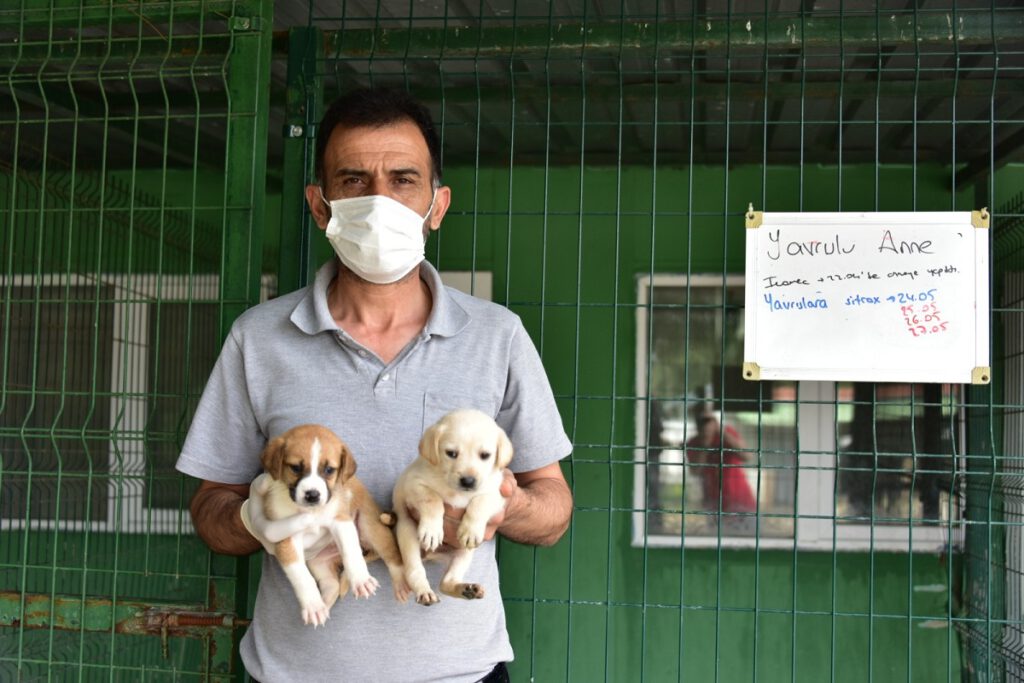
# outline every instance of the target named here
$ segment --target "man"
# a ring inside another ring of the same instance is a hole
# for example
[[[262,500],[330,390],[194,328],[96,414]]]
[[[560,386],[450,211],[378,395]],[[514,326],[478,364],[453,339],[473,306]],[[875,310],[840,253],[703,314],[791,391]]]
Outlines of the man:
[[[320,184],[307,186],[305,195],[316,224],[324,231],[339,257],[320,269],[313,285],[251,309],[234,324],[206,388],[176,467],[203,480],[190,506],[197,533],[218,553],[247,554],[259,549],[267,533],[250,534],[240,514],[266,441],[293,426],[314,421],[330,427],[351,447],[358,464],[358,475],[382,507],[390,506],[391,490],[400,472],[415,458],[422,431],[451,409],[473,407],[492,415],[508,434],[516,451],[503,490],[508,505],[491,523],[499,533],[517,542],[549,546],[558,540],[568,526],[573,500],[557,461],[571,452],[538,354],[518,318],[504,308],[443,287],[435,269],[423,259],[423,243],[430,231],[438,229],[450,204],[451,189],[441,185],[440,144],[428,112],[402,91],[360,90],[340,98],[326,112],[318,132],[316,166]],[[349,597],[336,603],[324,628],[303,626],[293,591],[275,559],[265,556],[253,621],[240,646],[248,673],[260,681],[468,681],[505,680],[504,662],[512,658],[497,579],[492,540],[477,550],[467,576],[486,587],[485,599],[469,601],[446,597],[433,607],[395,602],[382,562],[369,567],[382,586],[368,601]],[[455,521],[447,520],[445,541],[454,544]],[[442,566],[431,562],[429,579],[436,586]]]
[[[757,508],[756,496],[745,474],[746,469],[739,466],[746,464],[742,451],[745,447],[742,438],[737,430],[728,424],[723,430],[718,416],[710,411],[697,417],[698,433],[687,442],[687,458],[690,463],[698,465],[702,483],[702,505],[704,510],[719,510],[723,512],[754,512]]]

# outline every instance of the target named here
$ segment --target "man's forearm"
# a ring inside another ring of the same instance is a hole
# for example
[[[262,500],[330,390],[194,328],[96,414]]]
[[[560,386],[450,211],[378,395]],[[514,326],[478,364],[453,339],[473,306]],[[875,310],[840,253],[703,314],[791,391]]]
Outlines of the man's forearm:
[[[572,493],[563,479],[537,479],[519,487],[515,502],[507,512],[505,520],[498,529],[499,533],[513,541],[530,545],[551,546],[560,539],[568,527],[571,517],[573,505]]]
[[[199,536],[215,552],[232,555],[248,555],[262,548],[258,540],[249,533],[242,522],[240,512],[241,505],[248,493],[248,485],[234,486],[203,482],[193,497],[190,506],[193,524]]]

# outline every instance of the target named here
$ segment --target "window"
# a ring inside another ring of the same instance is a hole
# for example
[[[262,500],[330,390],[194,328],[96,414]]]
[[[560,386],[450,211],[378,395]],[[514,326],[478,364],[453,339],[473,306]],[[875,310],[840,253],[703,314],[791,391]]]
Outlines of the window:
[[[958,387],[947,385],[799,382],[745,382],[741,377],[744,329],[742,276],[641,276],[638,286],[636,456],[634,544],[712,546],[721,541],[729,546],[791,547],[794,540],[802,547],[934,550],[961,519],[957,487],[961,433],[961,400]]]
[[[203,387],[219,352],[218,321],[220,313],[218,278],[212,275],[186,276],[128,275],[44,275],[12,277],[0,282],[8,292],[9,312],[0,322],[0,338],[8,341],[4,359],[6,401],[0,413],[0,452],[3,458],[0,528],[53,528],[59,522],[62,529],[171,533],[190,526],[183,507],[196,483],[176,473],[174,464]],[[264,279],[263,298],[273,289],[273,278]]]

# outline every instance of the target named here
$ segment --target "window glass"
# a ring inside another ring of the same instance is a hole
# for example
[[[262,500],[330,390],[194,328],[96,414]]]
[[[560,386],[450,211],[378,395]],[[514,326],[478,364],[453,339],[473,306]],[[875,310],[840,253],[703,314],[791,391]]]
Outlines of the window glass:
[[[667,279],[642,284],[641,301],[650,303],[647,316],[640,316],[641,356],[648,361],[639,368],[649,389],[640,422],[647,439],[646,458],[647,533],[652,535],[793,537],[795,487],[796,389],[794,383],[746,382],[741,375],[743,350],[743,284],[715,278]]]
[[[111,420],[110,401],[113,289],[105,286],[11,286],[5,315],[0,316],[0,339],[6,340],[3,369],[7,390],[0,413],[0,450],[3,460],[2,488],[0,492],[0,519],[41,519],[88,520],[106,517],[107,501],[104,475],[108,472],[108,445]]]
[[[836,514],[842,524],[905,525],[909,523],[935,524],[950,520],[950,501],[955,498],[953,471],[954,453],[959,452],[959,387],[936,384],[903,384],[845,383],[839,385],[838,448]]]

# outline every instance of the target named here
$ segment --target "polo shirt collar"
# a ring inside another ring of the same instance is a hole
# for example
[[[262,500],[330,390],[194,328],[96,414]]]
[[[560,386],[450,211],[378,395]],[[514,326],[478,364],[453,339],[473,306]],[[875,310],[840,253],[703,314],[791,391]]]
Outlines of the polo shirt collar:
[[[336,332],[338,329],[330,313],[327,301],[327,289],[337,273],[338,263],[336,259],[331,259],[318,270],[314,282],[307,290],[291,313],[290,320],[301,330],[307,334],[314,335],[323,332]],[[419,266],[419,274],[430,289],[433,301],[432,309],[423,331],[423,336],[439,336],[448,337],[456,335],[469,324],[470,316],[452,297],[441,281],[439,272],[425,259]]]

